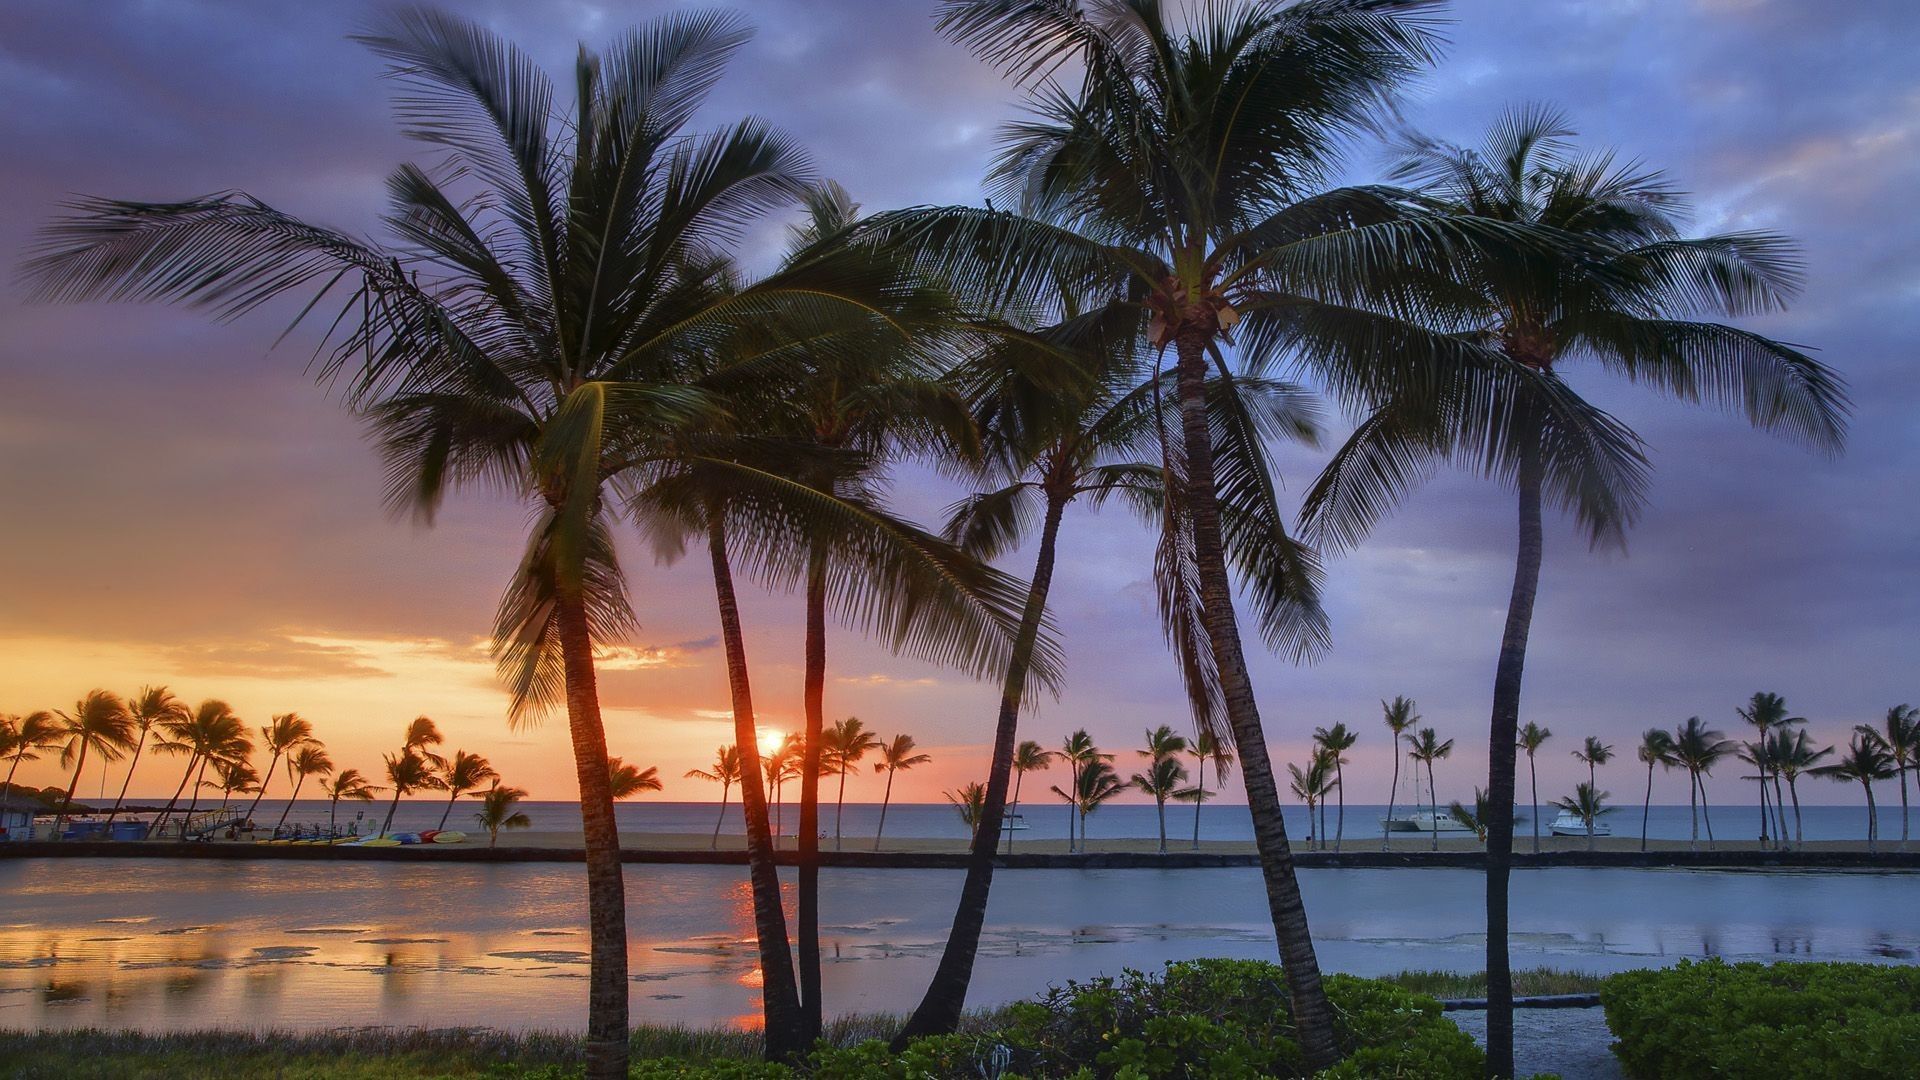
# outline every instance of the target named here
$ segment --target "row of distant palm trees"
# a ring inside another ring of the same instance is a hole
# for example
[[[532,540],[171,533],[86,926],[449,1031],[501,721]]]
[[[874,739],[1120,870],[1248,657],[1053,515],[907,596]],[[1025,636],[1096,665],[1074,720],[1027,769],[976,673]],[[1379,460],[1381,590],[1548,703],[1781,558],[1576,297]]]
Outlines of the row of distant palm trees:
[[[47,232],[26,273],[43,299],[165,299],[235,317],[281,298],[308,312],[337,287],[338,320],[321,353],[387,457],[390,497],[426,517],[459,485],[516,489],[537,513],[492,636],[516,717],[564,705],[580,783],[591,943],[587,1067],[594,1078],[624,1075],[628,1042],[624,890],[593,657],[635,626],[613,536],[623,519],[670,557],[699,550],[712,569],[738,749],[769,1054],[789,1058],[820,1032],[817,835],[828,614],[901,650],[1002,681],[986,788],[946,949],[904,1036],[952,1030],[960,1018],[986,908],[1028,692],[1059,685],[1060,653],[1046,611],[1064,511],[1117,498],[1155,530],[1159,612],[1199,729],[1235,750],[1303,1057],[1316,1070],[1338,1056],[1234,601],[1236,578],[1263,644],[1296,657],[1328,647],[1316,554],[1288,534],[1267,443],[1318,437],[1311,397],[1272,373],[1303,370],[1361,422],[1307,494],[1304,533],[1327,551],[1350,547],[1440,465],[1462,463],[1513,489],[1520,513],[1516,576],[1492,694],[1488,875],[1489,1075],[1511,1075],[1506,906],[1521,678],[1539,573],[1543,505],[1567,508],[1595,542],[1618,542],[1642,506],[1649,467],[1638,437],[1559,377],[1565,363],[1584,359],[1685,401],[1709,400],[1824,449],[1840,446],[1847,400],[1839,378],[1796,348],[1698,317],[1780,310],[1799,284],[1792,245],[1770,234],[1684,238],[1679,195],[1655,172],[1573,152],[1568,124],[1551,109],[1515,110],[1477,151],[1410,139],[1389,185],[1328,188],[1338,151],[1438,57],[1443,41],[1427,0],[1184,5],[950,0],[937,8],[941,31],[1014,79],[1030,104],[987,179],[1002,207],[920,207],[861,218],[843,190],[818,182],[795,144],[757,119],[694,135],[684,130],[747,32],[732,16],[688,11],[648,22],[601,55],[582,50],[569,104],[527,55],[478,26],[431,10],[405,8],[362,37],[405,85],[403,124],[438,160],[393,174],[389,247],[311,224],[233,192],[170,204],[83,199]],[[779,889],[735,570],[805,599],[797,977]],[[977,484],[940,538],[892,516],[878,498],[892,464],[911,457]],[[797,202],[807,210],[784,262],[755,280],[729,258],[764,213]],[[986,565],[1032,533],[1035,563],[1023,582]]]
[[[422,715],[408,725],[400,748],[384,757],[386,786],[376,785],[357,768],[338,769],[309,721],[294,713],[277,714],[257,730],[259,740],[227,703],[213,698],[191,707],[164,686],[150,686],[127,698],[96,688],[69,709],[0,716],[0,758],[7,766],[4,790],[9,790],[19,766],[57,748],[61,767],[73,769],[65,792],[55,808],[54,836],[59,837],[89,757],[99,764],[104,782],[107,764],[128,759],[120,788],[105,821],[111,823],[122,811],[131,782],[146,751],[187,758],[180,782],[150,827],[157,838],[191,785],[179,836],[185,840],[203,790],[220,791],[224,811],[235,795],[254,795],[236,823],[253,829],[254,815],[283,763],[290,790],[273,829],[281,828],[311,777],[329,803],[328,830],[335,830],[340,801],[370,802],[383,789],[394,794],[379,832],[388,832],[401,797],[430,791],[448,794],[437,828],[444,829],[459,799],[469,794],[485,800],[478,818],[494,843],[501,828],[524,828],[530,821],[513,806],[527,796],[523,789],[505,786],[486,757],[460,749],[445,757],[435,749],[445,741],[434,721]],[[663,789],[656,767],[641,769],[613,757],[609,764],[609,783],[616,799]],[[269,754],[263,770],[251,762],[260,748]]]

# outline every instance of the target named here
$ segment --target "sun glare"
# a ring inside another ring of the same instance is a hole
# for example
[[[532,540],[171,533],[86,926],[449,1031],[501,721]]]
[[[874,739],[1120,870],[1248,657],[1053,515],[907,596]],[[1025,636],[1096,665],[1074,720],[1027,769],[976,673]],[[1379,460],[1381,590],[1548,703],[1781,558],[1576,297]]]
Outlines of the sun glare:
[[[786,743],[788,736],[783,732],[771,729],[764,729],[759,733],[758,744],[760,752],[764,755],[771,755],[778,751]]]

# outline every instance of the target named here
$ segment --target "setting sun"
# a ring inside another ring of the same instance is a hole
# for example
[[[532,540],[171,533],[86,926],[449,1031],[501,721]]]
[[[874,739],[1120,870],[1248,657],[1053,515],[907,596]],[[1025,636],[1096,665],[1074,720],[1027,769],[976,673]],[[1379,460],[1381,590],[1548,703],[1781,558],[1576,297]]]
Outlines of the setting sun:
[[[762,755],[772,755],[784,746],[789,737],[786,733],[773,729],[764,729],[759,732],[758,739],[758,746]]]

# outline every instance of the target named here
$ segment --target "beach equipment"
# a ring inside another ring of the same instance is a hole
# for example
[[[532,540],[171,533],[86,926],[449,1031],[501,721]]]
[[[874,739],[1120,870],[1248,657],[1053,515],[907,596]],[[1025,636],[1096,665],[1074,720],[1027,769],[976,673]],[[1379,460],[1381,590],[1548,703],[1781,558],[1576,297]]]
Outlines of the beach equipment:
[[[438,831],[432,841],[437,844],[452,844],[464,842],[467,838],[464,832],[452,830]]]

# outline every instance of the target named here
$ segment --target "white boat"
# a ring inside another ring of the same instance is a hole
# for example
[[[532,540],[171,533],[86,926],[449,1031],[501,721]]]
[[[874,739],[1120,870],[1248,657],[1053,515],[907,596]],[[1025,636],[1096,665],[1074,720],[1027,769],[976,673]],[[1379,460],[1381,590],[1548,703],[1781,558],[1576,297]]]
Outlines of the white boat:
[[[1612,836],[1611,826],[1597,819],[1592,826],[1590,834],[1587,824],[1577,813],[1562,809],[1559,814],[1549,825],[1549,832],[1554,836],[1583,837],[1590,835],[1600,837]]]
[[[1003,816],[1002,831],[1023,831],[1029,828],[1021,813],[1012,813]]]
[[[1437,814],[1430,810],[1419,810],[1404,816],[1380,819],[1385,832],[1436,833],[1472,832],[1472,828],[1447,814]]]

